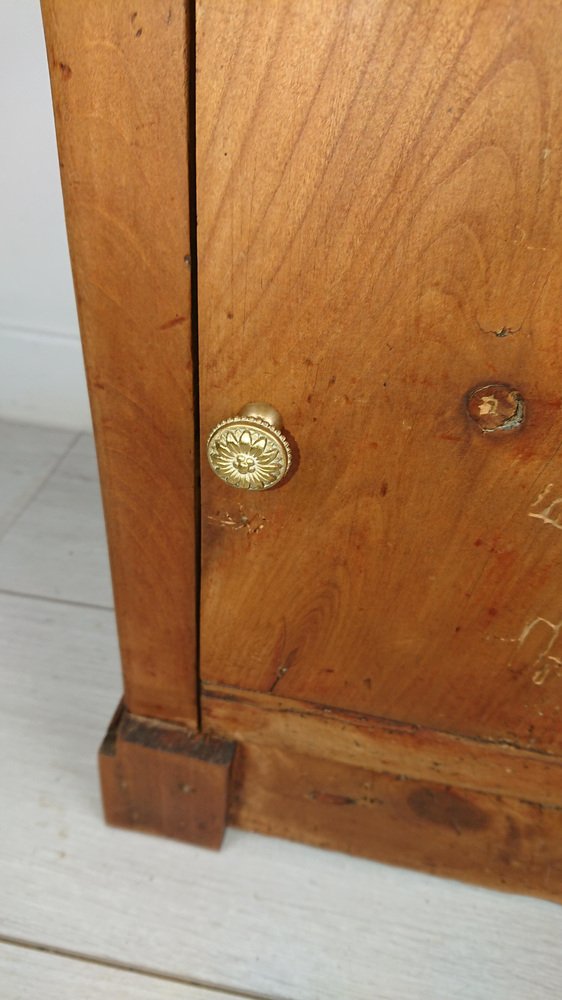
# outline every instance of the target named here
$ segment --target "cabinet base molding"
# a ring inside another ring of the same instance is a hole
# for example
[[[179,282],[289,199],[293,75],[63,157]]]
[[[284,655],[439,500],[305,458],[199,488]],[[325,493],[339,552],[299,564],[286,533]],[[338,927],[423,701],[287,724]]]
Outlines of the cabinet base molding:
[[[562,757],[518,745],[514,742],[487,740],[334,708],[297,700],[205,682],[201,687],[203,729],[236,742],[265,744],[309,757],[326,758],[333,761],[382,772],[536,802],[549,806],[562,808]]]
[[[100,771],[106,818],[110,824],[160,834],[204,846],[219,848],[227,824],[503,890],[535,895],[562,902],[562,805],[556,802],[556,777],[562,773],[560,759],[516,748],[482,744],[448,735],[420,731],[417,752],[412,728],[375,720],[342,718],[335,727],[333,720],[322,741],[321,711],[279,698],[269,716],[262,695],[207,686],[202,693],[203,718],[208,734],[195,733],[182,727],[131,715],[120,706],[100,750]],[[521,796],[524,774],[539,779],[534,800]],[[368,737],[370,748],[367,767],[360,764]],[[458,769],[469,744],[473,754],[464,756],[465,767]]]
[[[131,715],[121,704],[117,710],[100,749],[99,767],[105,818],[110,825],[162,835],[211,848],[220,848],[227,820],[229,780],[236,746],[233,742],[204,735],[176,725]]]
[[[538,896],[562,902],[562,810],[536,803],[385,773],[300,755],[266,745],[247,743],[237,748],[229,822],[244,829],[278,836],[496,889]]]
[[[207,730],[237,743],[230,798],[229,822],[237,826],[508,891],[537,895],[562,902],[562,759],[506,743],[484,741],[283,698],[207,683],[201,689],[203,725]]]

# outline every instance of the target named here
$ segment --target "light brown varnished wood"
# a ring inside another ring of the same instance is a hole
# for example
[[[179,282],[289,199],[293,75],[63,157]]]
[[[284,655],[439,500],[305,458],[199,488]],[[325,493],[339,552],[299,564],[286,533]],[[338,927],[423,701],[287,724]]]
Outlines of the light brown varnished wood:
[[[196,734],[194,464],[190,335],[186,11],[183,4],[43,0],[69,232],[102,476],[128,706],[111,727],[99,757],[106,815],[110,822],[217,846],[229,811],[231,823],[491,885],[560,898],[562,626],[558,592],[562,519],[560,348],[559,344],[562,21],[556,0],[422,5],[355,0],[326,6],[318,0],[198,0],[197,171],[202,433],[252,400],[264,400],[281,410],[296,460],[284,484],[263,495],[236,493],[203,470],[202,734]],[[519,434],[482,434],[465,404],[468,390],[488,383],[504,387],[507,401],[524,395],[527,419]]]
[[[196,684],[194,454],[190,316],[190,256],[187,142],[187,99],[186,10],[182,0],[141,0],[133,5],[120,0],[43,0],[43,12],[55,111],[67,223],[102,485],[128,710],[145,715],[197,725]]]
[[[296,444],[296,468],[288,481],[264,495],[234,491],[203,470],[202,678],[212,682],[553,753],[562,748],[562,609],[559,584],[562,535],[560,268],[562,151],[562,16],[558,0],[443,3],[370,2],[199,0],[197,19],[197,119],[200,342],[202,435],[249,400],[263,399],[279,409]],[[506,383],[524,394],[528,416],[519,434],[482,434],[465,411],[466,392],[486,382]]]

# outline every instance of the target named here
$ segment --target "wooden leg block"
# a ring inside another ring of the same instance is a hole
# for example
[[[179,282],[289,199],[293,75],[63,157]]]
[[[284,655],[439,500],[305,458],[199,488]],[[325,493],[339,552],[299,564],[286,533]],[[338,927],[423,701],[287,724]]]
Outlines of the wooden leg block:
[[[122,705],[114,716],[100,750],[99,759],[101,785],[106,821],[115,826],[159,834],[211,848],[220,848],[227,819],[229,778],[236,744],[227,740],[213,738],[182,727],[130,715]]]

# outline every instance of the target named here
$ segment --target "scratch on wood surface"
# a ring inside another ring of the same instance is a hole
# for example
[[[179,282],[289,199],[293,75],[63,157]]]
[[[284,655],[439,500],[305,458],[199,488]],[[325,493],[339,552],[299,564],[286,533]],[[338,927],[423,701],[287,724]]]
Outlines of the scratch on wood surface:
[[[255,534],[263,530],[265,523],[265,517],[255,514],[249,517],[243,512],[243,507],[239,504],[239,515],[233,516],[228,512],[218,512],[214,515],[208,515],[208,522],[217,524],[221,527],[228,528],[232,528],[237,531],[245,528],[248,534]]]
[[[287,655],[283,663],[277,668],[274,679],[273,684],[271,685],[269,693],[274,693],[275,690],[278,684],[287,673],[293,664],[298,652],[298,647],[291,650]]]
[[[476,317],[476,323],[481,332],[488,335],[492,335],[500,339],[517,334],[521,331],[523,323],[522,322],[515,326],[507,326],[505,325],[500,328],[486,329],[481,325]]]
[[[534,629],[542,623],[551,631],[545,647],[538,655],[531,666],[535,667],[532,677],[532,682],[540,687],[552,673],[558,678],[562,678],[562,660],[552,654],[552,650],[560,636],[562,629],[562,621],[554,623],[544,617],[538,616],[524,626],[518,639],[518,647],[522,646]]]
[[[532,510],[528,514],[530,517],[541,520],[544,524],[549,524],[562,531],[562,521],[558,518],[562,515],[562,511],[558,510],[554,512],[562,503],[562,497],[552,499],[543,510],[536,512]],[[550,482],[543,490],[531,506],[532,508],[538,506],[548,494],[554,485]]]
[[[531,506],[534,507],[538,505],[547,495],[554,485],[550,482],[541,492],[537,498]]]
[[[515,228],[520,231],[520,237],[512,241],[514,246],[522,247],[527,250],[538,251],[545,252],[551,248],[548,246],[541,246],[534,244],[525,242],[527,238],[527,232],[521,226],[517,225]],[[548,147],[542,150],[542,156],[543,160],[547,158],[551,151]]]

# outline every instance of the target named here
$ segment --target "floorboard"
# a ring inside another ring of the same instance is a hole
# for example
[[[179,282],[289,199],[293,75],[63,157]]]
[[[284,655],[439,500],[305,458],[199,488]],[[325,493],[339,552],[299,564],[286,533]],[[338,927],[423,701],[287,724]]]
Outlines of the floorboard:
[[[0,537],[2,537],[21,511],[32,498],[76,437],[72,432],[22,425],[0,421]]]
[[[122,1000],[216,1000],[234,1000],[233,995],[143,975],[129,970],[113,968],[71,957],[0,942],[0,981],[2,1000],[83,1000],[111,1000],[115,998]]]
[[[108,565],[105,534],[92,436],[84,434],[79,436],[38,494],[31,500],[5,537],[0,556],[0,589],[15,592],[107,607],[112,607],[113,602]]]

